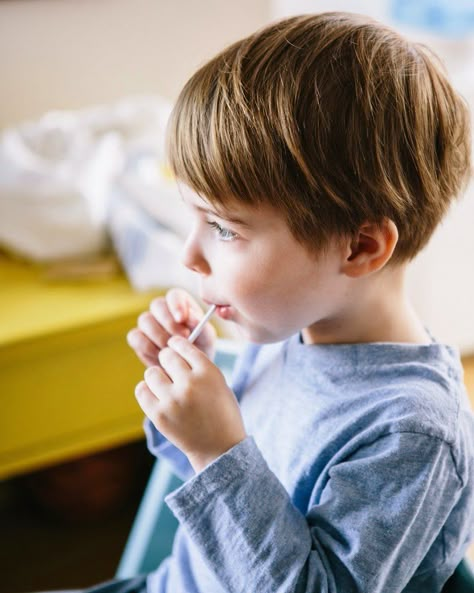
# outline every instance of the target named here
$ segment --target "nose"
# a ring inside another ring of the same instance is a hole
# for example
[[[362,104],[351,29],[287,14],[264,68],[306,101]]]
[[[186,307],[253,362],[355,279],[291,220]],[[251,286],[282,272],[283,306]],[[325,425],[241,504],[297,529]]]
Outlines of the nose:
[[[183,264],[192,271],[205,275],[209,275],[211,271],[210,267],[197,238],[193,231],[188,237],[183,248],[182,259]]]

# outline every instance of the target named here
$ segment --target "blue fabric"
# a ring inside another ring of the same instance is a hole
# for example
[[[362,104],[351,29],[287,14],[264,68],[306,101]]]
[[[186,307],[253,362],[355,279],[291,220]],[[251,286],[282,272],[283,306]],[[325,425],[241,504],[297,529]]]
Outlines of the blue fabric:
[[[150,451],[166,456],[188,481],[165,500],[180,522],[171,556],[147,579],[147,593],[341,593],[391,593],[400,592],[433,593],[438,591],[464,555],[474,531],[474,420],[462,382],[462,371],[457,350],[441,344],[417,345],[383,343],[344,345],[304,345],[298,335],[283,343],[250,348],[241,359],[235,380],[247,431],[250,436],[195,475],[181,452],[167,442],[147,420],[146,429]]]
[[[146,575],[141,575],[141,576],[125,579],[114,579],[83,590],[82,593],[146,593]]]
[[[466,37],[474,31],[474,4],[472,0],[415,0],[391,0],[391,16],[396,23],[418,27],[440,35],[453,38]]]

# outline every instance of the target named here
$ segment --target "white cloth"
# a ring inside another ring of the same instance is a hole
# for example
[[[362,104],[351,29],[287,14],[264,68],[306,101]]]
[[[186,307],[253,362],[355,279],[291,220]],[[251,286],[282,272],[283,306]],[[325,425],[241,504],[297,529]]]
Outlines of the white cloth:
[[[45,261],[91,254],[102,250],[107,243],[106,215],[111,183],[120,174],[128,156],[139,148],[152,150],[157,160],[163,157],[165,129],[171,106],[157,97],[137,97],[123,100],[113,105],[105,105],[75,112],[67,111],[47,113],[37,121],[23,123],[17,127],[5,130],[0,136],[0,246],[36,261]]]

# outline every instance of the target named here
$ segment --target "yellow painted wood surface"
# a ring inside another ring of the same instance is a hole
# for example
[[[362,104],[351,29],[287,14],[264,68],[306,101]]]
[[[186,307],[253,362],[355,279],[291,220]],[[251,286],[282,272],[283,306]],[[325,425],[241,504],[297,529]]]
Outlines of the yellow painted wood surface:
[[[134,397],[134,386],[143,376],[143,367],[125,342],[126,332],[136,324],[137,315],[147,308],[155,293],[135,293],[122,273],[102,280],[46,280],[44,268],[3,258],[0,263],[0,478],[8,477],[116,445],[142,437],[142,413]]]
[[[474,355],[467,357],[467,356],[463,358],[463,363],[465,383],[469,396],[471,404],[474,410]]]
[[[474,409],[474,356],[464,357],[463,361],[463,365],[465,376],[465,382],[466,386],[469,396],[472,408]],[[474,542],[469,549],[468,556],[474,564]]]

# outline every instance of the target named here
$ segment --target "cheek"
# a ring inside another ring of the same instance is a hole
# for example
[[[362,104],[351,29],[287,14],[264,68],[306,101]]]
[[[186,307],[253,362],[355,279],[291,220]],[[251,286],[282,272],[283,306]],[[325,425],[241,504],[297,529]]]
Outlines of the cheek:
[[[238,282],[229,279],[235,299],[235,306],[240,307],[241,313],[257,320],[261,323],[285,331],[291,328],[299,329],[307,321],[311,321],[313,314],[317,316],[325,312],[327,307],[331,300],[327,294],[331,278],[331,274],[325,274],[325,270],[319,270],[318,265],[303,258],[291,257],[283,253],[281,257],[261,262],[256,258],[249,267],[247,273],[241,275]]]
[[[298,322],[305,316],[304,311],[312,308],[318,299],[317,295],[321,290],[321,281],[325,286],[328,274],[325,270],[325,266],[314,262],[301,253],[301,248],[284,250],[276,249],[268,250],[261,244],[256,248],[245,252],[229,253],[213,262],[213,273],[215,277],[217,290],[222,289],[221,295],[227,298],[239,311],[244,317],[258,319],[263,323],[278,324],[285,323],[285,318],[289,323]]]
[[[272,290],[273,265],[261,255],[254,251],[246,253],[233,253],[212,262],[212,274],[215,278],[217,291],[222,290],[222,294],[237,307],[263,299],[268,292]]]
[[[268,285],[261,281],[261,275],[255,274],[250,270],[245,271],[241,273],[236,272],[232,274],[232,268],[230,267],[223,271],[226,294],[238,305],[238,303],[254,302],[262,297]]]
[[[266,259],[256,253],[255,257],[247,259],[244,265],[233,266],[231,261],[223,268],[221,276],[225,285],[225,294],[244,317],[258,319],[262,322],[269,321],[275,321],[275,318],[280,317],[286,306],[288,287],[287,277],[279,267],[278,262],[272,259]]]

